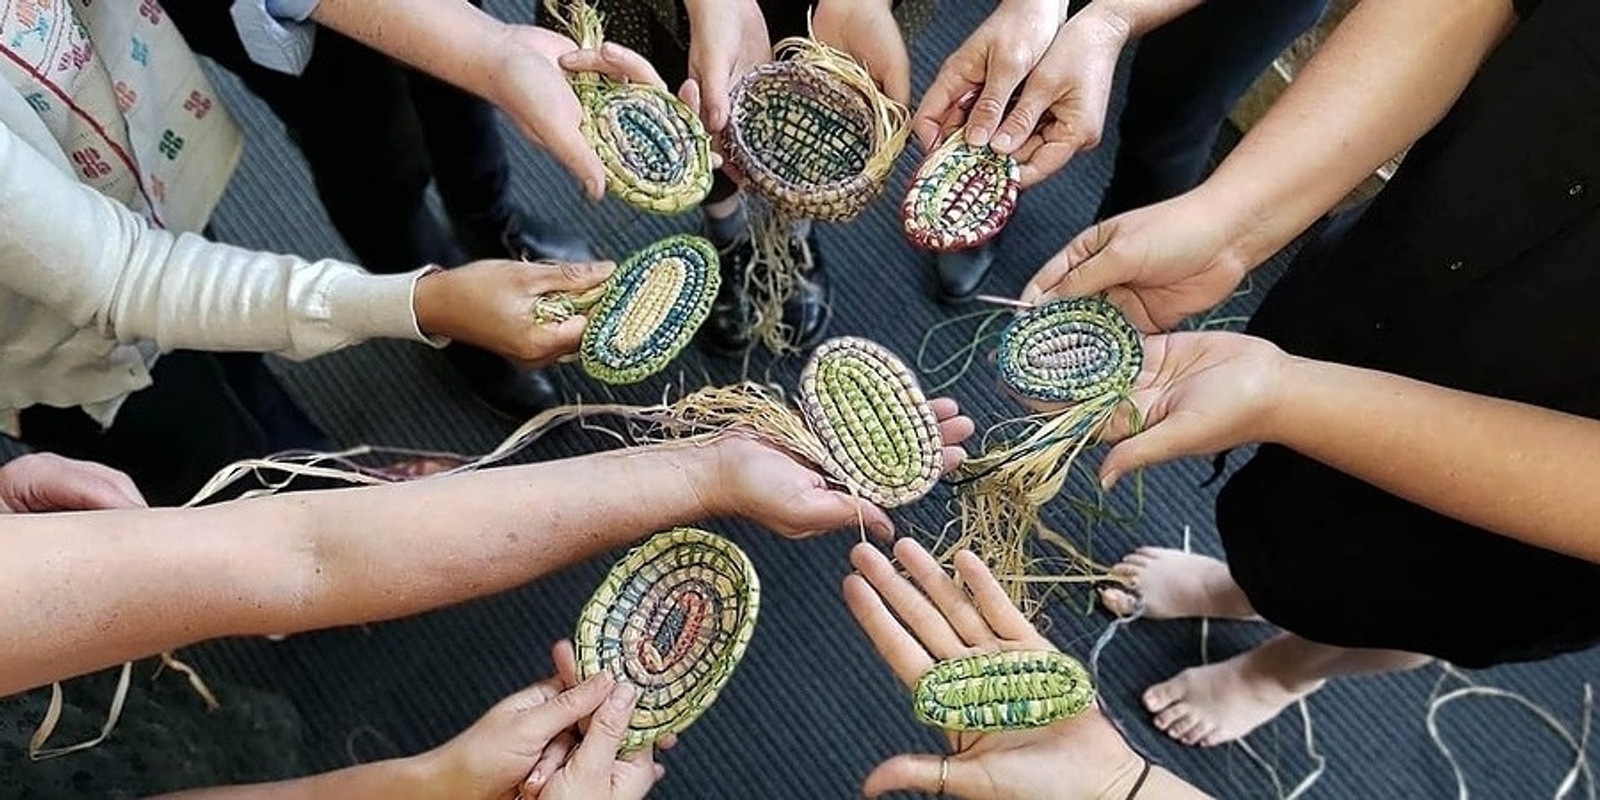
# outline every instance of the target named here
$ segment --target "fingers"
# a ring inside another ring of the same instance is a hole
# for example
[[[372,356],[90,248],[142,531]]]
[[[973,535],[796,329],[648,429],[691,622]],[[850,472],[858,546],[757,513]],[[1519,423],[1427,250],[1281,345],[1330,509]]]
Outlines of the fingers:
[[[934,660],[917,640],[888,609],[881,597],[862,576],[854,574],[846,577],[843,584],[843,593],[848,608],[893,673],[907,686],[913,686],[923,673],[933,666]],[[858,548],[871,548],[870,544],[858,544]]]
[[[615,682],[594,711],[589,726],[571,761],[571,767],[586,780],[609,780],[613,763],[617,760],[617,754],[627,730],[638,697],[637,690],[627,682]]]
[[[991,50],[988,55],[988,68],[981,91],[969,115],[966,130],[967,143],[977,146],[987,145],[1002,122],[1014,92],[1026,77],[1032,66],[1025,55],[1017,50],[1001,48]]]
[[[1206,441],[1208,432],[1204,423],[1205,417],[1191,413],[1177,413],[1155,423],[1144,431],[1121,442],[1111,448],[1100,467],[1101,488],[1108,490],[1125,474],[1144,467],[1162,463],[1181,457],[1200,454],[1199,443]]]
[[[641,800],[647,796],[650,790],[664,775],[664,767],[654,761],[654,755],[651,748],[646,747],[627,755],[613,774],[610,797],[614,800]]]
[[[683,83],[678,92],[678,97],[692,112],[697,117],[706,125],[708,131],[714,134],[720,132],[720,129],[713,130],[708,120],[703,104],[703,97],[698,79],[690,77]]]
[[[1033,80],[1029,80],[1023,91],[1003,120],[990,142],[990,146],[998,152],[1008,154],[1014,153],[1034,134],[1041,118],[1050,106],[1054,98],[1035,88]]]
[[[885,94],[896,102],[902,105],[909,103],[911,91],[910,64],[908,55],[902,42],[897,42],[892,45],[892,50],[879,62],[876,76],[882,87]],[[891,28],[896,39],[900,39],[898,29]]]
[[[609,278],[615,270],[615,263],[610,261],[589,262],[537,262],[518,265],[530,271],[529,288],[536,293],[545,294],[560,292],[580,292],[595,287]]]
[[[894,525],[886,512],[872,503],[844,492],[832,490],[808,492],[798,503],[797,513],[807,522],[805,531],[798,538],[804,538],[833,531],[862,526],[875,537],[885,541],[893,540]]]
[[[522,789],[524,797],[537,797],[551,777],[565,762],[577,743],[576,737],[569,732],[563,732],[546,745],[534,767],[524,781]]]
[[[865,797],[874,798],[889,792],[902,791],[926,794],[943,794],[959,796],[973,796],[980,793],[974,783],[973,766],[958,759],[931,755],[914,755],[904,754],[892,758],[879,765],[865,780],[862,790]]]
[[[578,180],[588,198],[592,201],[599,201],[605,194],[605,171],[602,163],[590,144],[583,137],[576,121],[580,113],[574,96],[570,108],[553,108],[549,117],[562,118],[564,112],[571,112],[564,117],[574,121],[571,125],[545,125],[543,130],[526,122],[518,121],[519,130],[528,138],[542,147]]]
[[[601,73],[615,81],[650,85],[664,90],[666,85],[649,61],[637,52],[616,43],[606,42],[598,49],[579,49],[558,56],[558,64],[569,73],[592,72]]]
[[[994,643],[997,637],[964,590],[953,580],[927,551],[911,539],[901,539],[895,546],[896,558],[917,585],[926,595],[966,645],[983,649]]]
[[[957,118],[963,114],[960,108],[961,99],[979,89],[982,85],[961,76],[962,69],[956,64],[958,56],[953,56],[945,64],[923,95],[913,117],[912,130],[925,151],[930,150],[942,139],[953,116]]]
[[[1042,638],[1034,627],[1011,600],[987,566],[973,552],[962,550],[955,555],[954,562],[963,583],[988,627],[1002,638],[1013,641],[1027,641]]]
[[[535,716],[530,722],[529,732],[548,742],[594,713],[606,699],[616,682],[608,672],[600,672],[573,688],[562,692],[549,701],[531,710]]]
[[[552,648],[552,658],[562,688],[572,688],[579,684],[577,662],[572,641],[563,639],[554,644]]]
[[[898,618],[903,621],[930,654],[938,658],[949,658],[965,653],[968,649],[951,625],[925,595],[899,574],[889,560],[881,553],[870,547],[856,547],[851,552],[851,562]]]
[[[1021,300],[1030,303],[1037,303],[1046,298],[1092,295],[1137,277],[1137,266],[1115,246],[1118,220],[1114,219],[1097,223],[1077,236],[1039,271],[1024,289]]]

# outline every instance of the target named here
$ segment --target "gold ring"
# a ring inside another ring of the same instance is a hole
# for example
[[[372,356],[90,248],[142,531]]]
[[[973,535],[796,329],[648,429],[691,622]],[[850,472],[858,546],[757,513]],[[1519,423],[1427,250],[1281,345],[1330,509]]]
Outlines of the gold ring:
[[[941,758],[938,788],[935,794],[943,795],[945,792],[949,768],[949,762],[948,757]]]

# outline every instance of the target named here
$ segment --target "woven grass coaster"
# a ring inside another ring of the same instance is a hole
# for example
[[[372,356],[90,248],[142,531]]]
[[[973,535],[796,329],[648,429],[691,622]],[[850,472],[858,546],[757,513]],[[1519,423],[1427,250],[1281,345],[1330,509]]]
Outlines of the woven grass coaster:
[[[714,245],[700,237],[686,234],[669,237],[640,250],[619,266],[609,281],[604,295],[590,310],[579,353],[583,369],[596,379],[612,384],[632,384],[659,373],[683,350],[707,317],[720,284],[719,257]]]
[[[1142,335],[1117,308],[1098,296],[1053,301],[1018,317],[1002,331],[997,357],[1001,380],[1011,389],[1028,398],[1050,402],[1079,403],[1110,395],[1123,395],[1130,391],[1142,364]]]
[[[943,443],[937,420],[913,372],[891,352],[870,340],[839,336],[820,345],[802,372],[798,394],[801,413],[826,449],[823,469],[867,500],[883,507],[899,507],[926,495],[941,477]]]
[[[711,705],[741,659],[752,635],[759,609],[759,581],[749,558],[732,542],[700,529],[682,528],[660,533],[628,553],[614,566],[582,611],[574,639],[580,680],[604,670],[638,688],[639,698],[621,749],[625,752],[649,746],[664,736],[684,731]]]
[[[914,245],[933,251],[964,250],[980,246],[998,234],[1015,211],[1020,185],[1020,169],[1013,156],[1000,154],[987,146],[976,147],[965,142],[965,129],[958,129],[927,156],[913,177],[903,202],[901,212],[903,229]]]
[[[1038,728],[1082,713],[1094,703],[1095,691],[1091,677],[1080,661],[1057,651],[1040,650],[981,654],[937,663],[919,679],[912,696],[915,716],[926,725],[953,731],[990,731]]]
[[[698,205],[709,191],[712,180],[710,137],[692,109],[665,90],[654,86],[620,83],[598,73],[578,73],[569,78],[584,110],[581,129],[605,167],[608,191],[633,206],[659,214],[677,214]],[[586,0],[545,0],[553,21],[564,26],[583,49],[598,49],[604,41],[602,14]]]

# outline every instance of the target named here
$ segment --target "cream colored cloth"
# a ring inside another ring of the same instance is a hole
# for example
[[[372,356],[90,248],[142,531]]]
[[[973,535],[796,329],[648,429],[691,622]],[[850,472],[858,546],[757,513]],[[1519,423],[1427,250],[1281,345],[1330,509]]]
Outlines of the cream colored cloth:
[[[147,342],[156,349],[255,350],[304,359],[376,336],[424,341],[413,312],[413,286],[423,272],[377,277],[344,262],[254,252],[153,228],[127,208],[74,180],[70,160],[26,100],[10,86],[0,86],[0,412],[40,403],[63,407],[81,406],[103,424],[108,424],[120,399],[150,383],[146,355],[134,343]]]

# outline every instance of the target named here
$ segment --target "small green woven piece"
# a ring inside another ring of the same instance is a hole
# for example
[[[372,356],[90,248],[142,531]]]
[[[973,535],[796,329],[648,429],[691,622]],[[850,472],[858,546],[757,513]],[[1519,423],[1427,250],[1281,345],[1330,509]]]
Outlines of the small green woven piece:
[[[590,310],[579,353],[584,370],[596,379],[613,384],[636,383],[661,371],[688,343],[708,316],[720,284],[719,257],[714,246],[702,237],[684,234],[663,239],[638,252],[618,267],[608,283],[604,296]]]
[[[1042,727],[1082,713],[1094,703],[1095,692],[1091,677],[1079,661],[1056,650],[989,653],[939,662],[919,679],[913,693],[913,708],[918,719],[928,725],[950,731],[1001,731]]]
[[[965,250],[979,246],[993,238],[1009,220],[1016,207],[1020,183],[1020,170],[1015,158],[997,152],[987,146],[978,147],[966,143],[964,128],[953,133],[926,158],[913,177],[901,208],[903,229],[910,240],[919,247],[935,251]]]
[[[608,191],[633,206],[659,214],[678,214],[699,204],[709,192],[713,173],[709,135],[692,109],[664,89],[649,85],[621,83],[594,72],[571,75],[570,82],[584,110],[580,128],[605,167]],[[546,6],[555,22],[564,25],[582,48],[595,49],[603,44],[603,17],[587,0],[546,0]]]
[[[777,60],[754,69],[735,86],[730,97],[732,112],[724,137],[724,150],[735,171],[782,216],[793,219],[848,220],[854,218],[881,189],[905,143],[908,132],[908,110],[881,94],[863,66],[846,54],[811,39],[791,38],[778,43],[774,50]]]
[[[624,753],[650,746],[663,737],[686,730],[714,701],[742,657],[753,633],[760,602],[759,580],[749,559],[734,543],[701,529],[680,528],[657,534],[619,560],[582,610],[574,639],[579,680],[605,670],[638,689],[638,701],[621,748]]]
[[[1115,306],[1098,296],[1051,301],[1016,318],[1002,332],[997,355],[1000,376],[1005,385],[1025,397],[1049,402],[1078,403],[1109,396],[1123,396],[1130,390],[1142,366],[1142,335]]]
[[[941,474],[943,445],[937,419],[911,370],[891,352],[870,340],[853,337],[837,337],[820,345],[802,372],[798,394],[801,410],[809,425],[827,449],[826,470],[869,501],[884,507],[898,507],[924,496],[938,481]]]

